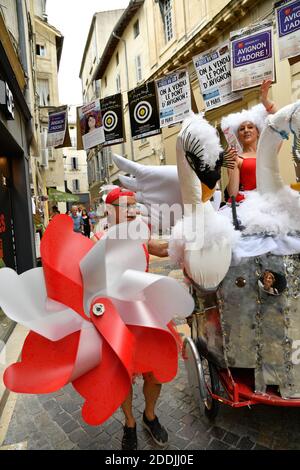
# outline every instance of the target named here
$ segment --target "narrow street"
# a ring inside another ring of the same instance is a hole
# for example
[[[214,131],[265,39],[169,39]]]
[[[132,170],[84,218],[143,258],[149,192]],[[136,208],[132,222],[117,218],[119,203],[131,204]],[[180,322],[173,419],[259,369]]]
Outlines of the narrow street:
[[[158,407],[158,416],[169,432],[169,444],[166,450],[243,449],[247,450],[270,449],[298,449],[300,440],[300,409],[259,406],[248,408],[233,409],[223,404],[215,422],[209,422],[205,416],[201,416],[200,411],[190,394],[183,360],[180,358],[178,375],[173,382],[164,385]],[[58,450],[69,449],[119,450],[121,447],[123,415],[119,409],[103,426],[91,427],[84,423],[81,417],[81,405],[83,401],[70,384],[60,391],[50,395],[29,396],[11,394],[1,419],[3,429],[7,427],[0,449],[34,449],[47,450],[54,449]],[[138,445],[140,450],[160,449],[151,440],[147,432],[142,428],[141,421],[144,404],[142,390],[142,380],[138,379],[134,387],[134,412],[137,420],[138,434]],[[173,269],[168,259],[160,260],[156,258],[151,261],[151,272],[167,274],[178,279],[182,279],[181,271]],[[180,332],[189,334],[187,326],[179,323],[177,327]]]

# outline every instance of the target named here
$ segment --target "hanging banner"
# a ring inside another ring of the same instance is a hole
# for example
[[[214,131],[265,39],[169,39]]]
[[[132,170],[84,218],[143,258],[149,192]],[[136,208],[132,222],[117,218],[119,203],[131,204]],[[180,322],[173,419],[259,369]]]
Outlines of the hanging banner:
[[[229,43],[225,43],[215,48],[209,50],[192,58],[197,74],[205,106],[206,111],[213,109],[242,98],[242,94],[231,91],[231,63]]]
[[[105,146],[109,146],[122,143],[125,141],[124,136],[123,110],[122,99],[122,94],[121,93],[104,98],[100,100],[101,111],[105,137]]]
[[[280,60],[296,56],[300,54],[300,0],[293,1],[287,0],[282,0],[274,4],[278,38]]]
[[[156,81],[157,92],[159,103],[160,127],[164,127],[181,122],[187,117],[188,117],[191,111],[191,95],[188,71],[186,70],[181,70],[170,74],[163,78]]]
[[[149,82],[128,92],[128,97],[131,129],[131,133],[133,140],[144,138],[161,133],[159,122],[159,116],[154,82]]]
[[[271,79],[273,82],[275,77],[272,31],[272,21],[267,21],[260,24],[256,24],[238,31],[230,32],[231,48],[232,78],[232,91],[247,89],[261,84],[263,80]]]
[[[49,112],[48,125],[48,132],[47,136],[46,147],[52,147],[57,148],[70,147],[71,145],[68,126],[68,106],[61,106],[63,107],[56,108],[54,112]]]
[[[104,143],[105,139],[103,124],[102,119],[100,103],[100,99],[96,99],[96,100],[88,104],[78,108],[78,122],[77,124],[79,127],[82,140],[83,149],[87,150]]]

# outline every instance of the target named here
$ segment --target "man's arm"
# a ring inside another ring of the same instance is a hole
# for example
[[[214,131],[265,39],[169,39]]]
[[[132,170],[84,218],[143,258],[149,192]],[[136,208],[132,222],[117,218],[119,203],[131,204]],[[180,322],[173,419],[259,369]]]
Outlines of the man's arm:
[[[167,257],[168,255],[168,242],[162,240],[150,239],[148,243],[148,250],[149,254],[159,257]]]

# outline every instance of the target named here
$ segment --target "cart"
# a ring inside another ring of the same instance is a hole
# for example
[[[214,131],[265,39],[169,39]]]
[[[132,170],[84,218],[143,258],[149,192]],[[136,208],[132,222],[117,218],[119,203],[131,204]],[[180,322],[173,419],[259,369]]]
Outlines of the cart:
[[[217,416],[221,403],[236,408],[258,404],[292,407],[300,407],[300,255],[278,256],[267,254],[262,256],[246,258],[235,266],[231,266],[226,277],[217,289],[210,291],[204,291],[184,274],[195,301],[195,310],[187,320],[191,330],[191,336],[184,339],[183,354],[191,391],[202,412],[211,420]],[[275,280],[272,288],[267,283],[268,275]]]

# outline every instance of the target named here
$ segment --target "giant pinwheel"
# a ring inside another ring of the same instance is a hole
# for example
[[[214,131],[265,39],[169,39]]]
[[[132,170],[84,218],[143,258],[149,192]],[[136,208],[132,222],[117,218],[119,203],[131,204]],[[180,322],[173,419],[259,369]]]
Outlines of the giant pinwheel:
[[[22,393],[51,393],[70,383],[85,400],[82,411],[83,418],[89,425],[97,425],[109,418],[125,399],[130,389],[133,373],[152,372],[160,382],[170,381],[176,375],[178,346],[168,326],[174,314],[186,317],[193,309],[193,300],[184,288],[171,278],[145,273],[146,262],[141,240],[120,236],[120,230],[128,230],[127,225],[134,232],[136,221],[114,227],[95,245],[88,239],[73,232],[72,220],[68,216],[60,215],[55,217],[48,227],[42,241],[41,251],[43,268],[36,268],[19,275],[9,268],[0,269],[0,305],[9,317],[30,329],[22,350],[21,361],[7,368],[4,375],[5,385],[12,391]]]

